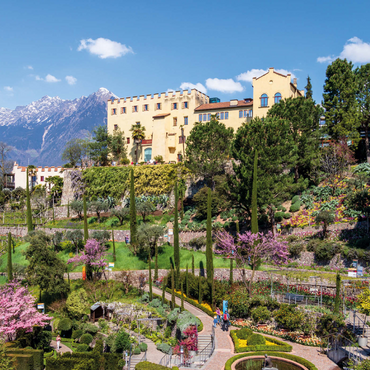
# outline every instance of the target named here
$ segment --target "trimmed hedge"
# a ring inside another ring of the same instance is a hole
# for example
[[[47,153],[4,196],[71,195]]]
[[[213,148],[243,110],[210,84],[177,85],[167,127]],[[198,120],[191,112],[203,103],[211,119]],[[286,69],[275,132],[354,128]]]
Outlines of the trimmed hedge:
[[[17,370],[33,370],[34,368],[34,360],[32,355],[30,354],[8,354],[8,356],[15,359],[16,361],[17,366]]]
[[[6,349],[6,353],[10,356],[11,355],[15,355],[11,357],[26,356],[31,355],[33,359],[32,360],[32,370],[42,370],[44,367],[44,350],[26,349],[9,347]],[[23,360],[27,362],[24,363],[28,363],[27,360]]]
[[[270,357],[271,356],[278,357],[288,359],[296,362],[304,366],[309,370],[318,370],[316,366],[307,360],[301,357],[290,354],[277,352],[269,352]],[[264,356],[266,352],[255,352],[251,353],[241,354],[233,357],[228,360],[225,365],[225,370],[231,370],[231,365],[237,360],[243,358],[251,357],[256,356]]]
[[[288,344],[278,340],[274,338],[266,337],[262,336],[264,339],[269,341],[277,345],[278,345],[278,347],[265,344],[266,345],[259,344],[261,345],[253,345],[242,347],[239,346],[239,340],[237,336],[237,331],[239,330],[231,330],[230,333],[231,336],[235,347],[235,352],[238,353],[242,352],[265,351],[275,351],[277,350],[283,352],[291,352],[292,350],[292,346]]]
[[[136,363],[135,370],[168,370],[169,368],[164,366],[145,361],[146,362],[141,362],[137,364]],[[172,367],[172,370],[178,370],[178,367]]]

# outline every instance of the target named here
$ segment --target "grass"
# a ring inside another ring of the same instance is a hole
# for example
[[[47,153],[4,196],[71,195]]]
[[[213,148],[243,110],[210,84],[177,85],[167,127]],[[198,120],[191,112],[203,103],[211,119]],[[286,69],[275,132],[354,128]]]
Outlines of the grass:
[[[29,244],[30,243],[25,243],[15,248],[15,253],[12,253],[12,263],[14,264],[18,264],[22,266],[27,266],[28,262],[22,253],[24,251],[25,251]],[[0,272],[6,272],[7,270],[7,253],[5,253],[2,257],[0,261]]]

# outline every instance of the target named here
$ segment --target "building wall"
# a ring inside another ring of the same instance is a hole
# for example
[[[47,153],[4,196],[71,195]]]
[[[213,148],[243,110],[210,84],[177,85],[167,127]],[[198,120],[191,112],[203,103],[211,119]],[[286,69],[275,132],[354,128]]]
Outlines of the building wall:
[[[177,154],[182,151],[182,144],[179,143],[179,136],[181,136],[181,130],[180,126],[184,124],[184,135],[187,136],[196,122],[194,112],[195,108],[202,104],[208,103],[210,97],[194,89],[189,92],[187,90],[166,94],[158,94],[122,99],[108,100],[108,132],[112,134],[115,128],[119,128],[124,132],[126,139],[129,139],[128,148],[129,157],[135,161],[135,145],[131,137],[131,126],[139,122],[141,126],[145,126],[146,140],[140,148],[138,152],[138,162],[144,161],[144,157],[145,149],[152,148],[152,158],[161,154],[166,162],[173,161],[177,161]],[[188,124],[185,126],[185,117],[188,117]],[[156,105],[161,103],[160,110]],[[187,102],[187,108],[184,106]],[[173,106],[177,103],[177,107]],[[155,117],[162,115],[162,117]]]
[[[304,91],[299,91],[295,85],[291,83],[291,75],[289,74],[285,76],[281,74],[274,71],[274,68],[270,68],[268,72],[264,75],[257,78],[253,78],[253,111],[254,117],[259,117],[261,118],[266,116],[268,111],[274,104],[274,97],[276,93],[280,93],[283,100],[290,97],[294,98],[300,96],[304,96]],[[268,103],[266,107],[261,107],[261,98],[264,93],[268,96]]]

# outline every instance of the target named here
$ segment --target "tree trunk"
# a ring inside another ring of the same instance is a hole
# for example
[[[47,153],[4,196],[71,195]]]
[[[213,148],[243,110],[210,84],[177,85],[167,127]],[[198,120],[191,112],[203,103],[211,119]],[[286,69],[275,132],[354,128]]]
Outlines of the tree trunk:
[[[255,271],[255,267],[253,264],[252,268],[251,279],[250,277],[248,292],[249,290],[249,295],[251,295],[252,291],[252,285],[254,277]]]
[[[299,177],[298,166],[296,166],[295,169],[295,181],[297,184]]]

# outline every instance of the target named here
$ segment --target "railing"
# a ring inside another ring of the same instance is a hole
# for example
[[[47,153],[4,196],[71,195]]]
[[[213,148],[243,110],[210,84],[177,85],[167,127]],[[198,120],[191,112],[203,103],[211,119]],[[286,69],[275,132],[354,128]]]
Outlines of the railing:
[[[130,344],[130,352],[128,362],[126,365],[127,365],[127,369],[130,369],[131,364],[132,352],[132,344]]]
[[[198,360],[202,363],[204,364],[212,355],[214,351],[215,347],[215,330],[214,326],[212,326],[212,330],[211,339],[210,343],[198,354]]]
[[[164,355],[160,361],[159,365],[165,366],[166,367],[170,367],[169,365],[171,364],[172,356],[172,348],[170,348],[170,352],[169,353]]]
[[[340,335],[334,339],[328,341],[327,354],[329,358],[333,361],[337,363],[340,359],[337,352],[333,351],[342,351],[344,356],[348,357],[348,360],[351,361],[351,360],[356,364],[362,362],[364,359],[360,352],[360,349],[357,344],[344,337]]]
[[[351,323],[353,333],[365,335],[366,333],[367,335],[370,330],[369,326],[367,324],[367,316],[364,317],[366,318],[363,318],[358,314],[356,310],[351,310],[350,313],[352,313],[353,317],[353,323]],[[356,317],[358,321],[358,325],[356,327]]]
[[[143,356],[139,361],[140,362],[146,361],[147,357],[147,352],[146,350]]]

